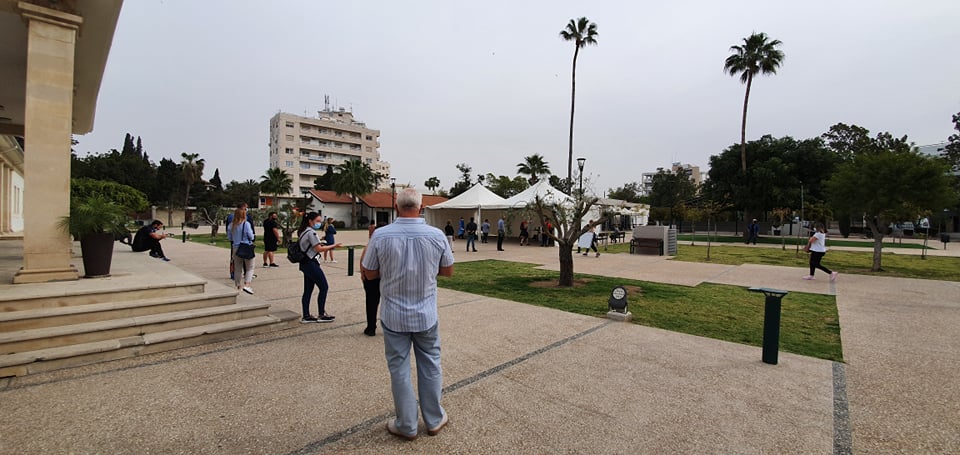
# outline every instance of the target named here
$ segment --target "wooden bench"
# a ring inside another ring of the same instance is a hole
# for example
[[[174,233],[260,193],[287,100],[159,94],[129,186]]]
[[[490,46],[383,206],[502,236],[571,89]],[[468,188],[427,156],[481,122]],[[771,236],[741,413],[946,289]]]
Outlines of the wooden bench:
[[[625,241],[625,232],[620,231],[622,232],[613,232],[609,233],[609,238],[611,243],[620,243]]]
[[[655,248],[660,256],[664,256],[663,240],[659,238],[633,238],[630,243],[630,254],[637,254],[639,249],[644,248]]]

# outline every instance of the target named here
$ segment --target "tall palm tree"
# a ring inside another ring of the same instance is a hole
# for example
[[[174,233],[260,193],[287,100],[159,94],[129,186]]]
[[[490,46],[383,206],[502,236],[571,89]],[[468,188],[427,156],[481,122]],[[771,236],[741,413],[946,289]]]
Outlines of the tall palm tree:
[[[199,154],[195,153],[189,154],[184,152],[180,154],[182,158],[181,166],[183,171],[185,187],[185,196],[184,207],[189,206],[190,193],[192,185],[200,180],[201,180],[205,163],[204,159],[199,159]]]
[[[435,175],[424,182],[426,188],[430,189],[435,195],[435,191],[440,185],[440,181]]]
[[[530,156],[525,157],[523,162],[517,164],[518,170],[518,174],[529,175],[529,180],[531,185],[537,183],[540,175],[548,175],[550,171],[548,163],[544,159],[544,157],[538,154],[535,154]]]
[[[261,179],[260,185],[261,191],[274,196],[273,206],[278,206],[277,199],[280,194],[291,194],[293,179],[286,171],[276,167],[272,167],[267,170],[265,174],[260,177]]]
[[[357,198],[373,192],[382,176],[374,171],[368,164],[358,160],[348,160],[337,167],[338,171],[335,175],[333,181],[333,189],[337,195],[350,194],[352,202],[352,225],[357,229]]]
[[[764,33],[754,33],[743,39],[743,45],[730,46],[730,50],[735,52],[727,58],[724,65],[724,71],[733,76],[740,75],[741,82],[746,84],[746,88],[743,108],[741,132],[741,171],[746,173],[745,129],[746,123],[748,102],[753,78],[755,74],[774,74],[781,65],[784,58],[784,53],[776,48],[782,44],[780,40],[772,40]]]
[[[571,106],[569,136],[569,145],[567,183],[568,188],[564,188],[568,193],[570,189],[569,186],[572,185],[573,135],[575,104],[575,79],[577,58],[580,48],[584,47],[589,44],[596,45],[598,33],[596,24],[589,21],[586,17],[582,17],[576,20],[571,19],[564,30],[560,31],[560,37],[566,41],[573,41],[575,44],[575,50],[573,58],[571,84]]]

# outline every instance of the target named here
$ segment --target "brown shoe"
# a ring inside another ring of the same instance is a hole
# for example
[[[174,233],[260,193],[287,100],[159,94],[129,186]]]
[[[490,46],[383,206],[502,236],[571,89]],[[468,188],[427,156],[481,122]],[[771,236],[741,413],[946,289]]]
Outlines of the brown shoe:
[[[448,417],[446,413],[444,413],[443,417],[440,423],[435,427],[427,430],[428,435],[432,436],[436,436],[446,426],[448,422]]]
[[[416,440],[418,436],[416,434],[412,435],[406,435],[402,433],[396,428],[394,420],[390,420],[387,424],[386,428],[388,432],[396,436],[407,440],[408,441],[412,441]]]

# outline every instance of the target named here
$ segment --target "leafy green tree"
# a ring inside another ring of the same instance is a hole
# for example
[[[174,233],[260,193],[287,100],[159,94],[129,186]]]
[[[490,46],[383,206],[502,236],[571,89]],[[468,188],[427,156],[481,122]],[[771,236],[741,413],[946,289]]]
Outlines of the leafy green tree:
[[[734,53],[725,59],[724,70],[732,76],[740,75],[740,81],[746,85],[742,117],[741,136],[741,171],[745,174],[747,169],[745,133],[748,103],[752,82],[755,75],[760,74],[775,74],[784,59],[784,53],[776,48],[782,44],[779,40],[769,40],[765,33],[754,33],[743,39],[743,45],[735,45],[730,48]]]
[[[258,207],[259,203],[260,183],[252,179],[248,179],[242,182],[232,181],[226,185],[224,193],[228,206],[233,207],[242,202],[246,202],[251,207]]]
[[[948,143],[944,148],[942,155],[947,161],[954,172],[960,172],[960,112],[952,116],[952,121],[954,125],[954,129],[958,133],[948,136]]]
[[[853,156],[839,165],[833,175],[826,184],[832,207],[846,213],[863,213],[866,222],[873,234],[874,248],[872,271],[882,271],[882,241],[889,223],[904,220],[911,220],[923,211],[938,211],[954,202],[955,198],[949,187],[948,166],[941,160],[919,154],[907,140],[906,136],[897,139],[888,133],[881,133],[867,143],[857,140],[846,143]]]
[[[708,177],[703,189],[704,194],[709,200],[728,201],[733,209],[750,213],[767,212],[777,207],[798,207],[800,200],[801,184],[803,185],[804,199],[813,202],[825,200],[823,182],[829,178],[840,159],[838,154],[824,146],[823,140],[816,138],[798,141],[788,136],[779,139],[766,135],[757,140],[746,143],[747,156],[752,163],[745,176],[740,169],[740,145],[731,145],[719,155],[711,156]]]
[[[217,191],[223,192],[223,184],[221,178],[219,174],[219,170],[220,169],[216,168],[213,176],[209,182],[212,187]]]
[[[272,167],[267,170],[265,174],[260,177],[261,179],[260,185],[263,192],[273,195],[274,199],[274,205],[277,206],[277,198],[282,194],[291,194],[293,181],[291,176],[283,169]]]
[[[639,182],[632,182],[625,184],[621,187],[611,189],[606,193],[608,198],[623,200],[629,202],[637,203],[641,202],[643,190]]]
[[[188,154],[189,153],[181,153],[182,160],[181,167],[183,174],[183,180],[185,189],[184,200],[184,208],[189,206],[190,193],[193,185],[197,182],[202,181],[202,177],[205,160],[199,158],[199,154],[195,153]]]
[[[335,174],[332,166],[328,166],[324,174],[314,179],[314,189],[321,190],[333,190],[333,183]]]
[[[489,172],[484,179],[485,186],[493,192],[504,198],[508,198],[518,194],[529,187],[528,181],[521,176],[517,176],[512,179],[505,175],[497,176]]]
[[[560,37],[566,41],[573,41],[575,45],[575,49],[572,66],[571,89],[571,105],[569,135],[568,169],[565,189],[568,193],[571,188],[572,179],[573,143],[574,120],[575,106],[575,85],[576,67],[579,50],[587,45],[598,45],[597,40],[598,32],[596,23],[590,22],[585,16],[578,19],[571,19],[566,26],[560,33]]]
[[[467,163],[460,163],[456,165],[457,170],[461,172],[461,176],[460,178],[449,191],[450,197],[455,197],[471,188],[474,184],[472,175],[473,169]],[[478,181],[482,178],[478,175]]]
[[[440,180],[435,176],[428,178],[424,183],[425,187],[435,194],[436,190],[440,185]]]
[[[518,174],[527,175],[530,185],[536,184],[539,180],[539,176],[544,176],[550,174],[549,164],[544,159],[544,157],[538,154],[536,154],[525,157],[523,162],[517,164],[518,170]]]
[[[149,204],[145,195],[140,191],[132,187],[111,181],[97,180],[86,178],[80,178],[78,179],[71,179],[71,199],[74,201],[80,201],[88,199],[94,196],[99,196],[120,206],[127,212],[144,212],[149,208]]]
[[[675,173],[669,170],[660,169],[653,177],[653,186],[650,195],[650,203],[651,207],[667,208],[671,221],[675,222],[683,219],[684,210],[686,202],[692,200],[696,193],[696,185],[682,172]]]
[[[373,192],[382,177],[374,171],[368,164],[358,160],[348,160],[339,166],[333,182],[333,189],[337,195],[347,194],[351,195],[352,204],[351,217],[352,217],[351,224],[355,230],[359,228],[357,224],[358,215],[357,210],[357,199],[365,195]]]

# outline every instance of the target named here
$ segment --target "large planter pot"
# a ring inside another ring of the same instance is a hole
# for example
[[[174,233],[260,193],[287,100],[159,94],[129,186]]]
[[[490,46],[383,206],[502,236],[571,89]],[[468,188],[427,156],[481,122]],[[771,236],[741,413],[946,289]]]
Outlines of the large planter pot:
[[[101,234],[90,234],[83,237],[80,241],[83,265],[85,273],[85,277],[98,277],[109,276],[111,267],[114,239],[114,235],[110,233],[103,233]]]

